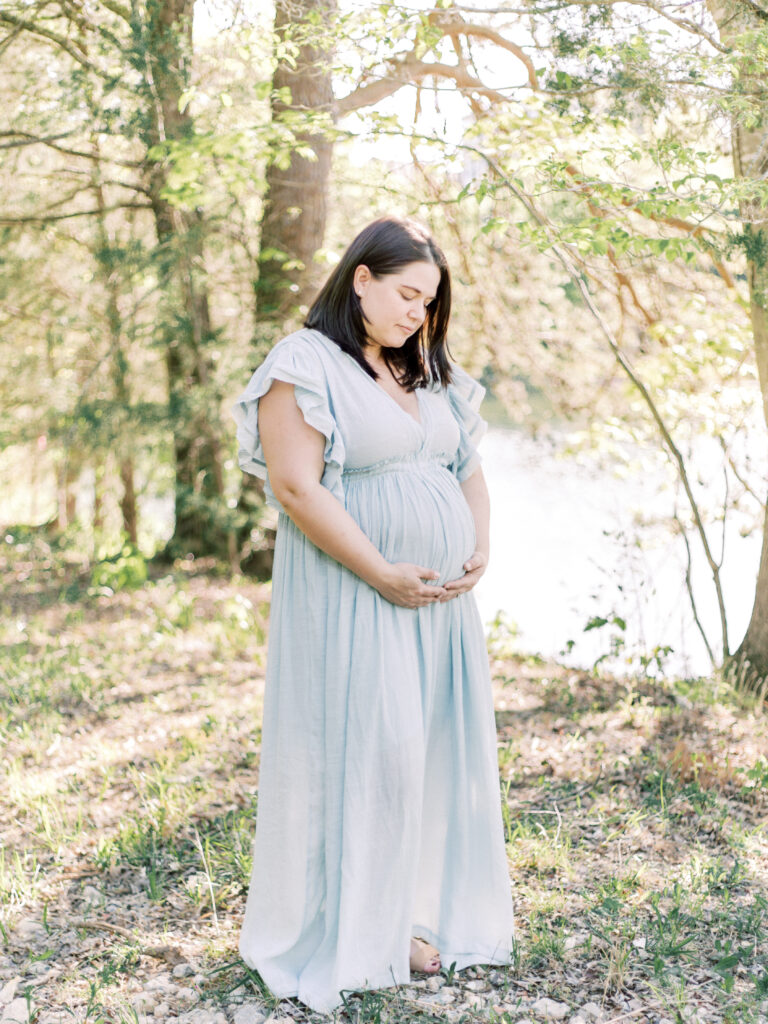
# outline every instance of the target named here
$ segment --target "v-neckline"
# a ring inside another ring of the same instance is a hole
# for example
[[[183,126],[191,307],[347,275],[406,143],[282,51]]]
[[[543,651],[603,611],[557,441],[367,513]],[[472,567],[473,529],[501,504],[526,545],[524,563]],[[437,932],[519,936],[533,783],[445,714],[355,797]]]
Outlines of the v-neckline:
[[[414,390],[416,397],[419,414],[418,420],[399,404],[400,403],[379,384],[376,379],[372,378],[350,353],[346,352],[335,342],[319,331],[315,332],[327,342],[328,346],[332,346],[335,351],[339,353],[355,366],[374,387],[406,417],[424,434],[424,405],[419,398],[419,392],[424,389],[418,388]]]
[[[415,394],[419,413],[419,418],[418,420],[410,413],[391,395],[374,379],[369,377],[369,375],[363,371],[377,389],[408,418],[421,429],[423,429],[423,406],[419,399],[419,388],[415,389],[413,393]]]
[[[423,425],[424,407],[419,398],[419,388],[414,389],[414,393],[416,397],[419,416],[418,420],[410,413],[391,395],[379,384],[377,380],[371,377],[357,361],[348,353],[344,353],[379,392],[423,432]]]

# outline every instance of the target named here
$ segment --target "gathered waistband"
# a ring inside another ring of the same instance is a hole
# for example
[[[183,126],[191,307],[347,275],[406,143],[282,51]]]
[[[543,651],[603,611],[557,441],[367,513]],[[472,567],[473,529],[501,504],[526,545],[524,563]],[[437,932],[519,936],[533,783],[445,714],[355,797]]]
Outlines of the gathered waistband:
[[[418,471],[431,466],[447,469],[450,464],[448,456],[430,455],[415,453],[411,456],[397,456],[389,459],[381,460],[368,466],[357,468],[343,468],[342,476],[346,478],[355,478],[389,472],[410,471]]]

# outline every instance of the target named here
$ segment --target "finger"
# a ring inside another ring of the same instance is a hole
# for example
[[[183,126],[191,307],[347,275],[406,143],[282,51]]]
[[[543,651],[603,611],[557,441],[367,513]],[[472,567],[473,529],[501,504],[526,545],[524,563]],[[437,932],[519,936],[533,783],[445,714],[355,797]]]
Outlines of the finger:
[[[465,562],[463,567],[468,573],[482,567],[484,559],[481,555],[474,555]]]
[[[443,586],[447,590],[454,591],[459,590],[465,586],[467,577],[466,575],[459,578],[448,582]]]
[[[435,580],[438,579],[440,574],[435,570],[420,566],[414,566],[420,579],[431,579]]]

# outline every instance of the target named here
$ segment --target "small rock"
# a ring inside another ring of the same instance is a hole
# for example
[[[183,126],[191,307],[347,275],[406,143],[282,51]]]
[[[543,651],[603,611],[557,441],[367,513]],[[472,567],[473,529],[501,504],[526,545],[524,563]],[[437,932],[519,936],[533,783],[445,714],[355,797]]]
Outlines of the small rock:
[[[259,1004],[253,1003],[245,1003],[236,1010],[233,1020],[234,1024],[264,1024],[267,1016],[263,1009]]]
[[[189,963],[178,963],[173,969],[172,973],[175,978],[182,978],[190,976],[194,974],[194,971],[192,967]]]
[[[570,1008],[567,1004],[555,1001],[545,997],[541,997],[532,1006],[533,1011],[542,1016],[548,1020],[563,1020],[570,1012]]]
[[[467,990],[474,993],[479,993],[488,991],[490,987],[487,981],[483,979],[476,979],[478,980],[473,980],[466,983],[465,988]]]
[[[31,918],[23,918],[18,922],[13,930],[15,936],[22,939],[32,940],[45,937],[46,931],[41,922]]]
[[[608,1014],[600,1006],[593,1002],[588,1002],[581,1007],[579,1012],[590,1021],[596,1022],[598,1024],[608,1018]]]
[[[214,1020],[214,1011],[200,1008],[196,1008],[184,1014],[181,1020],[182,1024],[213,1024]],[[155,1015],[156,1019],[160,1019],[156,1010]]]
[[[582,946],[588,937],[588,933],[578,932],[566,937],[564,943],[564,947],[565,951],[571,951]]]
[[[29,1018],[27,1001],[23,998],[15,998],[4,1009],[0,1021],[3,1024],[28,1024]]]
[[[153,977],[146,982],[145,991],[152,992],[161,992],[168,993],[176,991],[177,987],[171,980],[167,973],[163,973]]]
[[[482,996],[482,995],[470,992],[471,993],[466,994],[464,1001],[467,1006],[476,1010],[484,1008],[486,1005],[486,1001]]]
[[[445,985],[439,992],[435,993],[431,1000],[434,1003],[441,1005],[448,1005],[454,1002],[456,999],[457,994],[456,989]]]
[[[493,971],[488,975],[488,979],[491,985],[495,987],[501,987],[504,983],[504,976],[501,972],[497,971]]]
[[[193,978],[193,983],[199,987],[205,984],[206,979],[205,975],[201,974],[195,974]]]
[[[190,1005],[198,1000],[198,995],[191,987],[180,987],[176,992],[176,998],[181,1005]]]
[[[170,1013],[170,1005],[164,1001],[157,1004],[154,1010],[154,1016],[157,1021],[166,1021],[168,1016]]]
[[[445,979],[439,975],[428,978],[425,984],[427,991],[431,993],[437,993],[445,984]]]
[[[705,1024],[705,1020],[701,1009],[690,1006],[686,1006],[681,1013],[681,1017],[685,1024]]]
[[[581,1016],[581,1014],[578,1014],[569,1020],[568,1024],[587,1024],[587,1021],[585,1017]]]
[[[136,1011],[145,1013],[152,1012],[158,1001],[154,993],[146,991],[142,991],[135,996],[132,1000],[132,1005]]]
[[[641,950],[646,948],[646,936],[637,936],[632,942],[633,947]]]
[[[213,1024],[228,1024],[226,1016],[222,1011],[218,1011],[215,1015],[213,1019]]]
[[[92,885],[86,885],[81,893],[81,897],[86,904],[91,905],[99,905],[102,901],[102,894],[97,888]]]
[[[14,998],[18,987],[21,982],[21,976],[17,976],[6,982],[0,991],[0,1006],[3,1006],[11,1002]]]

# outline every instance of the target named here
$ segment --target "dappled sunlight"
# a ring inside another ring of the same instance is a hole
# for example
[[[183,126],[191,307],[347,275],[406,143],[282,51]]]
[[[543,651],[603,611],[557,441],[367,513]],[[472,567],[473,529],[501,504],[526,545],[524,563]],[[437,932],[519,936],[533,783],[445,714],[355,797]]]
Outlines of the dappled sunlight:
[[[268,588],[178,569],[114,596],[109,626],[99,620],[104,597],[82,590],[57,603],[40,596],[38,609],[21,593],[29,640],[4,659],[4,782],[0,803],[6,840],[0,859],[4,935],[16,972],[25,973],[40,955],[56,961],[35,992],[47,1005],[82,1006],[95,982],[103,1006],[125,1013],[153,979],[172,978],[180,1008],[224,1003],[239,988],[274,1006],[237,955],[237,938],[250,869],[256,807]],[[492,977],[466,972],[430,991],[467,993],[491,988],[499,1020],[533,997],[600,1006],[615,1014],[632,1001],[669,1010],[682,998],[715,1015],[764,999],[759,947],[768,935],[768,721],[754,705],[722,688],[712,701],[714,683],[614,680],[521,655],[490,634],[503,815],[518,930],[515,963]],[[417,1018],[430,1021],[429,996],[417,988],[364,995],[359,1007]],[[144,625],[155,629],[162,607],[169,621],[159,645],[146,645]],[[291,1016],[304,1022],[324,1019],[291,1002]],[[35,642],[57,623],[64,645]],[[231,661],[222,659],[216,636],[230,644]],[[58,584],[71,589],[71,573]]]

